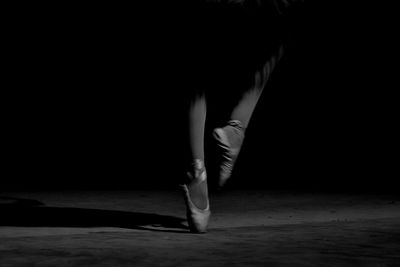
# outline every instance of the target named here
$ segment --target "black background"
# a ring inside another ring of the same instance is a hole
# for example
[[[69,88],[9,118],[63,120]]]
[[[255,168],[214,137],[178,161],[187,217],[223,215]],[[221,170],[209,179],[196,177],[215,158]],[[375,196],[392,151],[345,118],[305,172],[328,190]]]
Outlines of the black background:
[[[69,7],[74,12],[65,12],[64,7],[53,7],[52,12],[38,13],[27,18],[13,17],[7,22],[10,36],[6,38],[8,63],[6,75],[8,79],[3,86],[3,148],[2,188],[31,190],[42,189],[122,189],[174,187],[181,172],[182,128],[180,103],[184,100],[172,81],[179,83],[179,75],[170,72],[174,56],[163,57],[166,36],[154,26],[163,22],[153,20],[158,15],[139,17],[140,9],[122,7],[91,9]],[[361,11],[308,4],[302,11],[290,34],[288,50],[265,90],[247,132],[247,138],[230,187],[330,191],[395,191],[395,181],[398,176],[397,163],[396,105],[390,64],[395,50],[389,45],[392,34],[385,22],[377,22],[374,16],[360,16]]]

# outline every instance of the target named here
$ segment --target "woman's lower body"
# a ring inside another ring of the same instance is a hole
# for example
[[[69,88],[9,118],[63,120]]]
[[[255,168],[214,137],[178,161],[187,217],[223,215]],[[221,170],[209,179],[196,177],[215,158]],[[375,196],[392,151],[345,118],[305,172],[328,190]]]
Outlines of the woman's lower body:
[[[190,197],[192,204],[200,210],[206,211],[207,216],[209,216],[209,199],[208,192],[207,175],[205,163],[205,139],[206,127],[208,118],[213,120],[214,115],[219,115],[226,118],[224,123],[213,130],[213,136],[219,148],[220,154],[220,164],[219,173],[217,174],[218,186],[221,187],[227,182],[231,175],[244,140],[246,129],[250,122],[255,109],[270,76],[277,63],[281,57],[283,52],[282,46],[280,46],[273,55],[270,56],[263,66],[255,71],[252,76],[246,76],[244,72],[242,79],[248,79],[248,83],[244,82],[232,83],[236,78],[234,75],[230,77],[231,81],[225,83],[225,86],[229,84],[232,86],[244,86],[241,88],[230,88],[222,88],[221,77],[207,81],[216,83],[212,85],[210,84],[203,90],[196,90],[188,100],[187,121],[188,147],[190,151],[188,154],[190,159],[186,182],[187,192],[186,198]],[[191,227],[191,231],[196,232],[205,232],[206,224],[198,229]],[[212,105],[211,112],[208,112],[209,101]],[[190,210],[188,210],[188,220],[190,217]],[[210,93],[210,89],[216,90]],[[219,114],[213,114],[216,110]]]
[[[205,139],[207,121],[217,116],[224,118],[222,123],[213,130],[213,136],[221,152],[221,164],[217,175],[218,186],[222,187],[230,177],[243,143],[246,131],[258,102],[274,68],[283,55],[282,41],[277,37],[278,25],[268,25],[269,22],[276,23],[273,19],[260,18],[242,7],[237,7],[230,9],[216,12],[211,14],[204,23],[196,24],[195,30],[189,35],[188,41],[189,45],[183,49],[189,57],[190,62],[182,65],[188,67],[185,72],[188,87],[186,92],[187,148],[187,169],[186,178],[183,183],[189,224],[191,232],[206,232],[210,210],[206,167],[205,162]]]

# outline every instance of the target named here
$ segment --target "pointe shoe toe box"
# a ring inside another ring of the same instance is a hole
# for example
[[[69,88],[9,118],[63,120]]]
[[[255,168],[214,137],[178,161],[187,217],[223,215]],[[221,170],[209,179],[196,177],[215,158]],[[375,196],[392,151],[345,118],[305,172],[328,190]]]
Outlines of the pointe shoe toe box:
[[[191,200],[189,191],[186,185],[182,185],[182,188],[184,192],[184,195],[186,207],[187,213],[186,211],[189,228],[192,233],[206,233],[209,220],[211,213],[209,205],[209,202],[205,209],[201,209],[197,208]]]

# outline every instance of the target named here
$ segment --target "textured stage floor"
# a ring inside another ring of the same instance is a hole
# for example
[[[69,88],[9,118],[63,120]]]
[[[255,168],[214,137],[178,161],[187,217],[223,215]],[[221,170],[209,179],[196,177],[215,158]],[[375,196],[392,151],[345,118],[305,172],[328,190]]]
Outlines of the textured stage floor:
[[[400,266],[400,197],[391,195],[298,193],[259,191],[228,191],[221,194],[212,194],[211,202],[213,215],[208,234],[189,234],[186,226],[184,204],[180,191],[98,191],[8,192],[0,194],[0,266],[213,266]]]

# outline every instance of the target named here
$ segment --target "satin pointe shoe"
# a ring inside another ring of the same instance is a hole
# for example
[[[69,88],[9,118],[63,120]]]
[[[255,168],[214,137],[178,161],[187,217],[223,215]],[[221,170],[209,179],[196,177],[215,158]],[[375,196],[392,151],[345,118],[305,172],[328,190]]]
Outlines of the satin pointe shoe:
[[[187,173],[188,182],[181,185],[184,193],[184,198],[186,206],[186,214],[189,228],[192,233],[203,233],[207,232],[207,228],[209,220],[211,214],[208,196],[207,183],[207,175],[203,160],[197,159],[193,163],[193,170]],[[201,202],[200,206],[195,204],[197,201]]]
[[[231,120],[225,127],[219,128],[214,129],[213,136],[222,152],[222,158],[220,166],[219,176],[218,181],[218,186],[223,187],[231,176],[235,164],[241,148],[245,135],[245,129],[240,121],[236,120]]]

